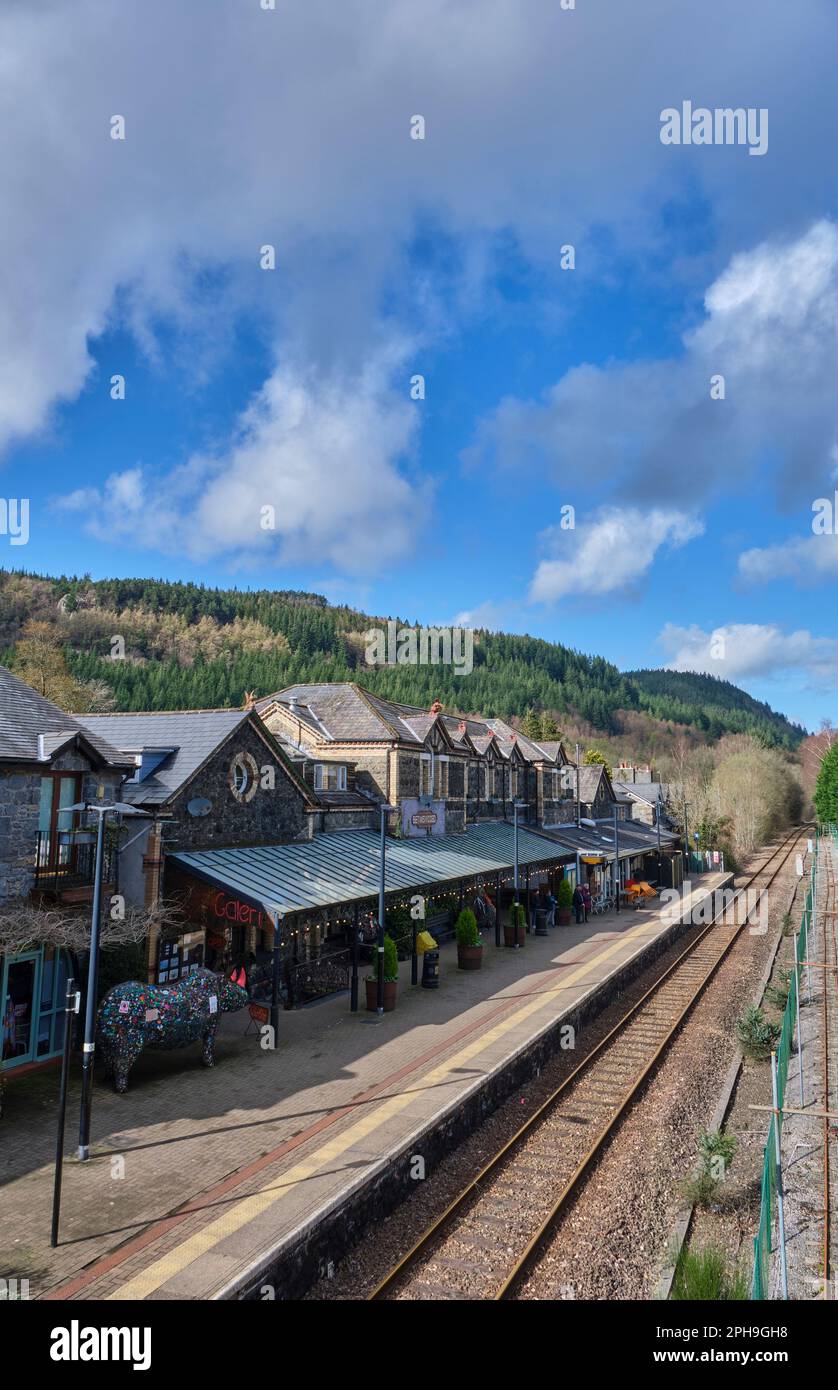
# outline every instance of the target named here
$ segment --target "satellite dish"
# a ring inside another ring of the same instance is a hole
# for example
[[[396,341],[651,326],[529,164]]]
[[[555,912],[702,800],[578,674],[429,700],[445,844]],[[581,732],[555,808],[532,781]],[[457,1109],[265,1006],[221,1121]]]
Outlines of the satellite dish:
[[[212,808],[212,803],[211,799],[198,797],[191,800],[187,803],[187,811],[190,816],[198,818],[203,817],[209,814]]]

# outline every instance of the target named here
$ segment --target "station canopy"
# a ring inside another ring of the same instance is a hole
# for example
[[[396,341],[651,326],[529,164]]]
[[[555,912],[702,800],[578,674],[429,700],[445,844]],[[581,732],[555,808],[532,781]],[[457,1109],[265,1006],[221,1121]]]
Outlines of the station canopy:
[[[168,854],[167,861],[235,896],[248,900],[283,916],[376,897],[380,875],[380,832],[358,829],[318,835],[311,841],[256,847],[242,847]],[[465,879],[488,877],[514,865],[514,830],[510,824],[486,824],[471,827],[460,835],[387,838],[385,857],[385,890],[387,894]],[[574,858],[570,850],[547,837],[518,828],[518,866],[553,863]]]

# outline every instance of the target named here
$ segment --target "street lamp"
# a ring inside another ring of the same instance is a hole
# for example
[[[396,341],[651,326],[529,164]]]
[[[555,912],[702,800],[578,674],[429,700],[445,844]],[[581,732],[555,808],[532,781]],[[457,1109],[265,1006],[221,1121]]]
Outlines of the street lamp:
[[[103,851],[105,819],[109,813],[132,815],[142,814],[135,807],[125,803],[81,802],[64,809],[74,812],[92,812],[98,815],[91,928],[83,1052],[83,1063],[78,1156],[80,1162],[89,1160],[89,1150],[94,1058],[102,884],[104,861]]]
[[[519,878],[519,846],[518,823],[518,813],[519,809],[525,809],[526,803],[515,800],[513,804],[514,848],[514,889],[516,902],[518,898]]]
[[[279,998],[280,953],[281,933],[281,914],[275,910],[271,913],[274,929],[272,965],[271,1006],[271,1025],[273,1033],[273,1046],[278,1047],[280,1006]]]
[[[576,762],[575,760],[576,805],[576,827],[578,833],[581,829],[580,776],[579,752],[580,747],[577,742],[575,746]],[[576,887],[580,887],[581,877],[581,869],[580,850],[577,843],[576,856]]]
[[[614,861],[615,883],[615,896],[616,900],[615,909],[618,915],[620,911],[620,881],[619,858],[619,841],[618,818],[618,810],[615,802],[613,814],[614,822],[615,857]]]
[[[386,816],[396,808],[385,802],[380,805],[380,869],[377,948],[378,952],[377,997],[377,1006],[376,1011],[380,1016],[384,1011],[384,978],[383,974],[384,964],[385,908],[385,872]]]
[[[519,898],[519,845],[518,822],[518,813],[519,809],[523,809],[526,804],[515,799],[513,806],[514,848],[514,899],[516,904],[518,904]],[[527,924],[529,928],[529,901],[527,907]],[[516,937],[516,948],[517,946],[517,935]]]

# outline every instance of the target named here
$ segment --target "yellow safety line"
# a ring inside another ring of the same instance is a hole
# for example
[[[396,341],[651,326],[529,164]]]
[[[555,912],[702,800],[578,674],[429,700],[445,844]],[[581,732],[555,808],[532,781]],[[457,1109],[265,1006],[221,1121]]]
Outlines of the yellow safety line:
[[[175,1247],[107,1297],[111,1300],[145,1299],[189,1265],[286,1196],[291,1189],[315,1175],[414,1101],[416,1092],[409,1090],[387,1098],[376,1108],[284,1173],[276,1175],[259,1191],[239,1201],[226,1212]],[[649,921],[640,923],[563,979],[557,989],[540,992],[422,1078],[423,1088],[432,1089],[532,1014],[544,1007],[554,994],[565,991],[649,928]],[[688,900],[690,905],[698,890],[693,889]]]

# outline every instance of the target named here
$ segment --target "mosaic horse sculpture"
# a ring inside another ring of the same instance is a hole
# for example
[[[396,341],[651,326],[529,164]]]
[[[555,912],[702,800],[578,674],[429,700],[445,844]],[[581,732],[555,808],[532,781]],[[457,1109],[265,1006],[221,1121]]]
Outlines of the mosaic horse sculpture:
[[[140,1054],[147,1046],[167,1050],[185,1047],[201,1038],[203,1044],[202,1061],[209,1067],[214,1066],[214,1043],[221,1013],[239,1010],[249,1004],[244,970],[233,979],[201,968],[181,981],[168,987],[129,982],[115,986],[106,994],[99,1008],[97,1027],[97,1050],[101,1049],[106,1068],[112,1075],[116,1091],[123,1094],[127,1089],[129,1071]]]

